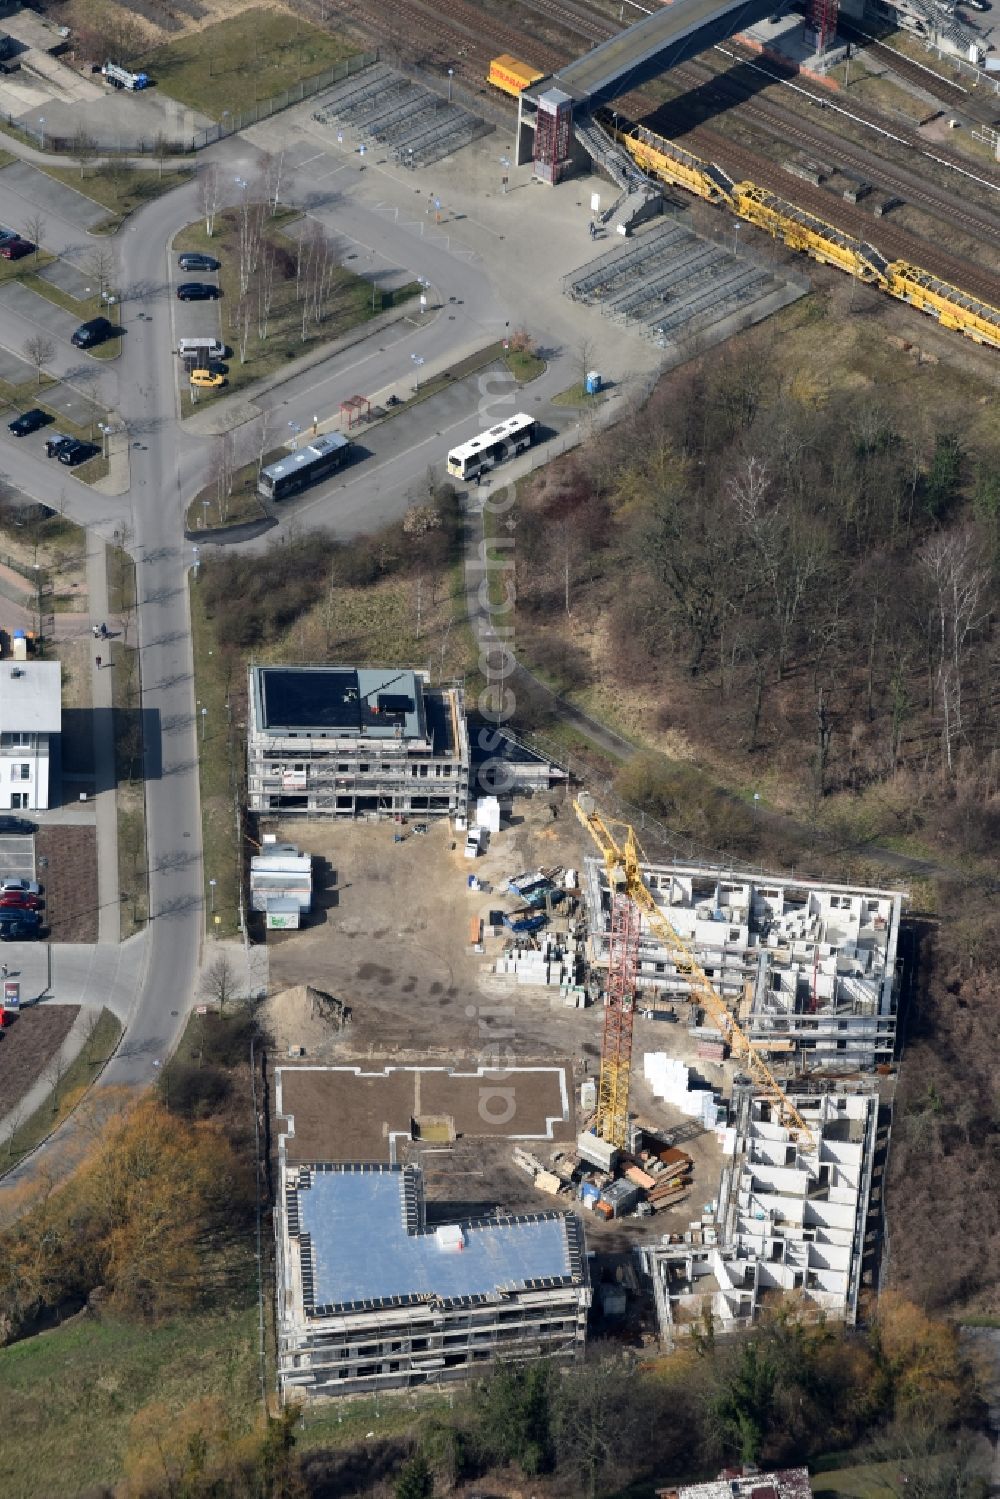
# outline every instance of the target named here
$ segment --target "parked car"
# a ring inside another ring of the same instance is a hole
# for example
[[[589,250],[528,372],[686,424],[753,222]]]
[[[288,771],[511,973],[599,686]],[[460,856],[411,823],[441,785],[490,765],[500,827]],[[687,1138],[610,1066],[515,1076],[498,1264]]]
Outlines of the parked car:
[[[190,377],[190,384],[196,388],[217,389],[227,384],[225,376],[207,369],[198,368],[192,371]]]
[[[182,271],[189,272],[212,272],[220,270],[220,262],[211,256],[201,253],[190,252],[179,255],[179,266]]]
[[[25,894],[37,897],[43,893],[43,887],[37,882],[22,878],[6,878],[0,881],[0,898],[6,895],[15,894]]]
[[[11,229],[0,227],[0,242],[20,239],[21,237],[17,231]]]
[[[38,408],[32,408],[8,424],[8,430],[17,437],[28,435],[51,422],[53,418],[46,412]]]
[[[83,461],[90,456],[93,450],[91,445],[76,439],[70,438],[60,445],[56,454],[57,460],[67,466],[74,466]]]
[[[32,940],[40,934],[41,918],[37,912],[24,910],[0,912],[0,940],[5,941]]]
[[[31,243],[18,238],[0,242],[0,258],[7,260],[16,260],[33,253],[35,246]]]
[[[62,448],[67,444],[75,440],[67,435],[57,432],[53,432],[47,438],[45,444],[45,449],[47,457],[51,459],[57,457]]]
[[[216,299],[221,296],[221,290],[216,285],[200,282],[187,282],[178,284],[176,294],[178,299],[186,301],[195,300],[207,300]]]
[[[38,825],[25,818],[4,814],[0,818],[0,835],[7,834],[32,834],[38,831]]]
[[[117,331],[106,317],[99,316],[84,323],[75,331],[71,338],[72,346],[83,349],[88,349],[105,341]]]
[[[40,897],[20,892],[12,892],[0,896],[0,913],[6,910],[28,910],[37,911],[42,907],[43,903]]]

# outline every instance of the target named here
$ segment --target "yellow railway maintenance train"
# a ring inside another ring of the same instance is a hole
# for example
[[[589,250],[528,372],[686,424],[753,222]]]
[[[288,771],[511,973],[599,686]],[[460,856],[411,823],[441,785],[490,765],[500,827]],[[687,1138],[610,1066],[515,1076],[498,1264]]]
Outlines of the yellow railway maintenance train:
[[[937,319],[941,326],[959,332],[980,344],[1000,349],[1000,309],[960,290],[928,272],[902,261],[889,261],[874,245],[855,238],[751,182],[734,182],[716,165],[710,165],[641,125],[614,134],[644,172],[705,199],[726,206],[736,215],[820,262],[836,267]]]

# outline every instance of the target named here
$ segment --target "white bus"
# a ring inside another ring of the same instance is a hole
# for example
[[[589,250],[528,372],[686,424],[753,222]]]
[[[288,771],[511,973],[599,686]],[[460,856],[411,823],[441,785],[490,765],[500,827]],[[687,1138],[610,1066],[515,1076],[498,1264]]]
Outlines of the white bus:
[[[534,439],[537,423],[533,417],[522,413],[506,419],[487,431],[451,450],[448,455],[447,470],[450,476],[461,479],[471,479],[527,449]]]

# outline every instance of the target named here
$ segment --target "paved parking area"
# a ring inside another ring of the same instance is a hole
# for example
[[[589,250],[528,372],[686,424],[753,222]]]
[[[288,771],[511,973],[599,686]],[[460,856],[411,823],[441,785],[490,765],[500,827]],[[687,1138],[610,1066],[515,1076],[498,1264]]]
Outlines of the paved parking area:
[[[28,835],[0,835],[0,879],[13,878],[35,879],[35,835]]]
[[[16,196],[29,202],[44,217],[47,213],[56,215],[86,230],[109,218],[108,210],[78,191],[24,162],[17,161],[0,170],[0,197]]]
[[[35,378],[35,372],[33,367],[14,353],[0,346],[0,380],[14,386],[18,386]]]
[[[15,281],[9,281],[0,286],[0,305],[43,329],[55,337],[68,340],[81,322],[80,317],[49,301],[45,297]]]
[[[81,300],[92,292],[93,278],[87,276],[67,259],[59,258],[43,268],[37,273],[39,278],[58,288],[73,297]],[[88,315],[81,309],[81,321]]]
[[[79,426],[86,427],[99,418],[103,419],[105,412],[104,406],[92,400],[80,390],[73,386],[61,382],[44,390],[44,402],[46,407],[69,418]],[[40,435],[44,447],[44,432]]]

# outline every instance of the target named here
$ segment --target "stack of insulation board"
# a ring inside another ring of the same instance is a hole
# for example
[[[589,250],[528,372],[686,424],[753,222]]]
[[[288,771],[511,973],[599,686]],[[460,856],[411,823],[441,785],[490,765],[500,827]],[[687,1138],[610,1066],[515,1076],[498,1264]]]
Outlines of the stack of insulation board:
[[[287,844],[266,845],[261,853],[251,859],[250,884],[251,909],[265,914],[268,928],[298,928],[302,915],[311,909],[312,885],[312,856],[302,854],[295,846]]]
[[[712,1090],[708,1086],[691,1085],[688,1067],[678,1059],[661,1052],[644,1054],[644,1075],[654,1094],[690,1117],[700,1119],[706,1129],[714,1130],[718,1121],[718,1110]]]
[[[650,1165],[654,1176],[654,1184],[648,1193],[647,1200],[656,1212],[685,1197],[690,1186],[694,1163],[689,1155],[675,1147],[663,1151]]]
[[[514,977],[520,985],[548,987],[572,987],[575,978],[574,965],[565,947],[553,938],[546,936],[541,939],[539,948],[513,946],[499,956],[495,965],[495,973]]]

